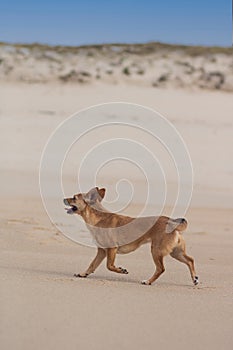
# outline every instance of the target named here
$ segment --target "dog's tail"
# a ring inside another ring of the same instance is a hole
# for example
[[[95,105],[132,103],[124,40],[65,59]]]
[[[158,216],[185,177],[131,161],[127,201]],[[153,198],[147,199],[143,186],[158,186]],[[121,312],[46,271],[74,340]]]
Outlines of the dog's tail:
[[[175,219],[169,219],[168,223],[168,227],[170,232],[176,230],[180,231],[184,231],[187,227],[188,223],[186,219],[184,218],[179,218]]]

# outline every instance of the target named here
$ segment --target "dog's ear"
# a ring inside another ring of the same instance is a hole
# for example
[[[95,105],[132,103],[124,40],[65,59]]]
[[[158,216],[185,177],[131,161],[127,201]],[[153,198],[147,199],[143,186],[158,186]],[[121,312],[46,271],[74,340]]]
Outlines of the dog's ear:
[[[105,190],[104,188],[100,189],[98,187],[94,187],[96,188],[93,188],[87,193],[83,196],[84,201],[89,204],[94,204],[97,200],[102,201],[102,198],[103,200],[105,194]]]
[[[91,190],[84,195],[83,196],[84,201],[89,204],[91,204],[95,203],[97,199],[98,193],[96,188],[92,188]]]
[[[101,202],[103,198],[104,198],[106,190],[107,189],[103,188],[99,189],[97,186],[97,190],[100,197],[99,199]]]

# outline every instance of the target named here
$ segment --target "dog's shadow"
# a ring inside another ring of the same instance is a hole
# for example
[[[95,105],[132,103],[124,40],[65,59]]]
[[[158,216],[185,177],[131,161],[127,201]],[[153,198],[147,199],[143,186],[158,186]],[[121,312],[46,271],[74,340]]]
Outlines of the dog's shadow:
[[[148,286],[142,285],[140,279],[136,278],[130,278],[127,274],[127,278],[121,278],[117,276],[113,276],[97,275],[91,275],[86,278],[73,277],[78,280],[85,280],[99,282],[105,283],[105,284],[109,282],[116,284],[121,284],[119,283],[125,284],[136,285],[140,285],[145,288],[148,287],[148,288],[157,286],[169,288],[167,287],[179,287],[194,288],[196,287],[191,284],[177,283],[172,283],[161,281],[156,282],[150,286]]]
[[[74,275],[65,272],[46,269],[41,269],[25,267],[10,267],[0,266],[0,268],[10,270],[15,273],[17,273],[17,277],[26,278],[34,277],[42,279],[46,278],[46,280],[68,282],[75,282],[73,281],[82,282],[87,282],[88,284],[93,283],[99,282],[102,284],[113,283],[119,285],[119,284],[140,285],[144,288],[153,287],[159,286],[165,288],[174,287],[197,288],[189,284],[179,283],[159,281],[154,283],[152,286],[143,286],[138,278],[131,278],[130,275],[124,276],[108,276],[101,274],[93,274],[85,278],[75,277]]]

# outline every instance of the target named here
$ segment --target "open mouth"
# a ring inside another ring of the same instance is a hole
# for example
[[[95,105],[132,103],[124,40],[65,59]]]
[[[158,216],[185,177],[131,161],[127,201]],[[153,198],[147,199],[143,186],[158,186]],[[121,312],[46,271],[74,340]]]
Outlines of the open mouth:
[[[77,211],[78,209],[78,207],[74,205],[70,204],[69,204],[67,200],[64,200],[64,204],[68,206],[69,207],[65,207],[65,211],[66,210],[68,214],[71,214]]]
[[[73,205],[72,204],[69,208],[65,208],[65,209],[69,215],[70,214],[71,214],[77,211],[78,210],[77,206]]]
[[[64,199],[63,201],[65,205],[69,206],[64,209],[66,210],[68,214],[72,214],[77,211],[78,211],[78,207],[76,205],[70,204],[69,203],[67,199]]]

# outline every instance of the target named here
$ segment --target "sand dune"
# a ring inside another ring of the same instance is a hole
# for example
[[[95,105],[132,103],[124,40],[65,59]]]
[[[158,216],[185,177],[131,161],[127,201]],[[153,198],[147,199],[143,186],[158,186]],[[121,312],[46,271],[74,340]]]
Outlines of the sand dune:
[[[55,81],[66,83],[70,82],[78,84],[92,84],[101,82],[111,84],[125,83],[131,85],[153,86],[154,88],[163,87],[183,87],[230,91],[233,90],[232,48],[210,47],[195,47],[162,44],[158,43],[138,44],[99,45],[93,46],[75,47],[45,46],[36,44],[26,45],[10,45],[3,42],[0,46],[0,79],[9,81],[40,82],[45,83]]]

